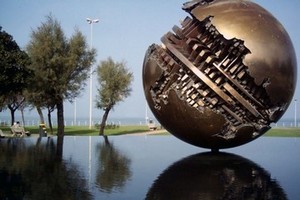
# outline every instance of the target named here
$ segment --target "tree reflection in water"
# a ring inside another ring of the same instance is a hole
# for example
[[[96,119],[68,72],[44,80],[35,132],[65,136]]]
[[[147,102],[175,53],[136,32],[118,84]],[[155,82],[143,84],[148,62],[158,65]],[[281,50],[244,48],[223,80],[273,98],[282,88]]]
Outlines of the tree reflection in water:
[[[92,199],[92,197],[88,191],[86,182],[83,176],[79,173],[78,166],[68,161],[68,163],[62,159],[62,146],[56,147],[57,140],[50,138],[37,139],[35,144],[35,139],[29,140],[31,141],[18,138],[13,138],[11,139],[0,140],[0,151],[1,155],[0,160],[0,199],[17,199],[48,200],[58,199],[62,200],[67,199]]]
[[[99,153],[98,157],[99,159],[99,164],[97,169],[96,182],[97,187],[99,188],[101,192],[110,193],[117,191],[122,191],[127,181],[131,178],[132,174],[130,168],[131,160],[124,154],[117,149],[114,144],[109,142],[107,136],[104,136],[105,142],[99,143],[96,148]]]
[[[275,199],[279,200],[283,199],[287,199],[286,194],[276,181],[272,179],[267,171],[251,161],[237,155],[225,153],[202,153],[188,157],[173,164],[161,174],[153,184],[146,196],[146,200],[171,199],[216,199],[221,200],[236,199],[250,199],[271,200]]]

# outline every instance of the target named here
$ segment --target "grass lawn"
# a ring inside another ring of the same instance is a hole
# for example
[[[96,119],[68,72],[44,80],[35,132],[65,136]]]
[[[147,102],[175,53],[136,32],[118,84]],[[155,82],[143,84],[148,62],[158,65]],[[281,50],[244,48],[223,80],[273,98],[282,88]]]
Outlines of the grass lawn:
[[[149,130],[147,126],[119,126],[121,127],[110,129],[105,129],[104,131],[105,135],[121,135],[125,134],[136,133],[145,132]],[[99,130],[95,128],[89,129],[85,126],[68,126],[70,127],[65,127],[65,135],[69,135],[88,136],[95,136],[99,134]]]
[[[264,136],[281,137],[300,137],[300,128],[289,128],[279,127],[275,127],[273,128],[267,132]]]
[[[105,129],[105,134],[108,135],[120,135],[134,133],[140,133],[149,131],[149,130],[147,126],[141,126],[138,125],[134,126],[121,126],[117,128],[111,129]],[[97,136],[99,132],[99,130],[95,128],[90,129],[86,126],[69,126],[65,127],[65,135],[68,136]],[[274,127],[265,134],[264,135],[264,136],[269,137],[300,137],[300,128],[284,128]],[[38,134],[39,132],[39,128],[35,126],[29,126],[25,128],[27,129],[26,130],[33,134]],[[6,126],[2,127],[0,127],[0,128],[4,133],[9,134],[10,132],[10,128]],[[166,135],[170,134],[167,131],[160,133],[154,135]],[[57,130],[55,127],[54,129],[54,133],[55,135]],[[47,129],[48,133],[48,135],[50,135],[50,131],[51,130]]]
[[[149,130],[147,126],[119,126],[121,127],[110,129],[105,129],[104,133],[107,135],[120,135],[134,133],[145,132]],[[98,135],[99,131],[98,129],[94,128],[90,129],[86,126],[66,126],[65,129],[65,135],[88,136],[94,136]],[[30,132],[32,134],[39,134],[39,128],[35,126],[27,126],[29,127],[25,127],[25,130]],[[6,126],[2,127],[0,127],[0,128],[4,133],[9,134],[10,132],[10,127]],[[57,130],[56,126],[53,131],[54,131],[54,135],[56,134]],[[47,128],[48,135],[50,134],[50,130],[51,129]]]

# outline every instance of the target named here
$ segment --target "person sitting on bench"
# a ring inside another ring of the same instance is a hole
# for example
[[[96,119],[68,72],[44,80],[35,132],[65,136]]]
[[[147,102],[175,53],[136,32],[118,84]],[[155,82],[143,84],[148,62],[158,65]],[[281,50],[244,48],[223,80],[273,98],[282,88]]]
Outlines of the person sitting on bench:
[[[11,130],[13,134],[13,136],[17,136],[19,133],[21,137],[25,136],[25,134],[28,135],[30,135],[28,131],[27,133],[23,127],[22,127],[18,121],[11,126]]]
[[[4,138],[5,136],[0,128],[0,138]]]

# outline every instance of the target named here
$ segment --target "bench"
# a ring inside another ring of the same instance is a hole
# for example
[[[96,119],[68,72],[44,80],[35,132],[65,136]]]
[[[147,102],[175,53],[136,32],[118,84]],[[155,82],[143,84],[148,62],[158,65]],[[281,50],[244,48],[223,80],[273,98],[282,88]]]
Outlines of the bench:
[[[12,131],[13,136],[19,136],[17,135],[23,136],[25,135],[30,136],[30,132],[29,131],[25,131],[25,129],[23,127],[19,126],[14,126],[14,124],[11,128],[11,133]]]
[[[0,138],[4,138],[5,137],[1,129],[0,130]]]
[[[148,127],[150,131],[153,131],[157,129],[157,126],[156,126],[154,121],[153,120],[149,120]]]

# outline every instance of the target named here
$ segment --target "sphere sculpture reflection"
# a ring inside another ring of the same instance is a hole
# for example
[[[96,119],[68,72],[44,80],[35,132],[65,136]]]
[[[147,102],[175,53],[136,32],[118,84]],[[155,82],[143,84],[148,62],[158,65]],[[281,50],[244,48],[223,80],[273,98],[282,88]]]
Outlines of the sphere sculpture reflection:
[[[146,52],[143,67],[143,84],[146,98],[150,108],[155,116],[168,131],[177,137],[191,144],[201,147],[214,149],[229,148],[244,144],[260,136],[270,129],[270,124],[279,120],[286,110],[292,99],[296,83],[296,61],[294,49],[288,34],[280,23],[267,11],[255,3],[245,0],[196,0],[184,4],[183,9],[191,15],[183,20],[180,27],[174,26],[173,31],[165,34],[161,39],[162,45],[152,44]]]
[[[145,200],[170,199],[174,200],[179,199],[217,199],[221,200],[238,199],[269,199],[288,200],[287,195],[278,182],[272,177],[270,173],[255,163],[247,159],[234,154],[220,153],[210,153],[203,153],[190,156],[174,163],[161,173],[150,188],[146,196]]]

